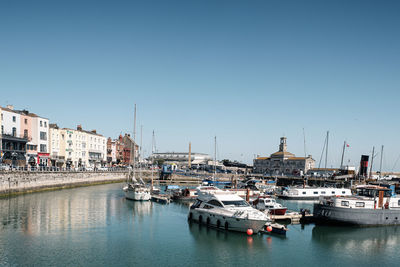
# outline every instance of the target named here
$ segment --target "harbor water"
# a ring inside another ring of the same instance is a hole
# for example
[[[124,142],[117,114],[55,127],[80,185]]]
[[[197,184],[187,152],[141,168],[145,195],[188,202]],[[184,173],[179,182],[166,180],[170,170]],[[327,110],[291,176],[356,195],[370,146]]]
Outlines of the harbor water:
[[[400,245],[400,227],[376,227],[366,228],[305,225],[288,225],[289,230],[286,237],[276,235],[262,234],[249,237],[245,234],[212,229],[187,222],[188,205],[176,203],[166,205],[149,202],[134,202],[125,199],[122,190],[122,184],[112,184],[23,195],[9,198],[0,199],[0,266],[219,266],[223,265],[236,266],[396,266],[400,259],[398,249]],[[291,209],[310,208],[313,204],[287,201],[282,203]]]

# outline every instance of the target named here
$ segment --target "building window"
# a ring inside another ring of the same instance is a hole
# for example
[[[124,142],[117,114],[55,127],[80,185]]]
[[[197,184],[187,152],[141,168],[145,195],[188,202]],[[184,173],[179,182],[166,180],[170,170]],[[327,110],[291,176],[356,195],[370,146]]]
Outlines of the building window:
[[[4,126],[2,124],[1,129],[1,134],[4,134]]]
[[[45,120],[44,125],[44,127],[47,127],[47,122]]]
[[[24,131],[24,138],[28,138],[28,131],[26,128]]]
[[[27,123],[27,119],[25,117],[24,122],[26,125]]]
[[[41,120],[40,123],[40,127],[44,126],[43,125]]]
[[[16,116],[13,116],[12,118],[13,122],[16,122]]]
[[[40,144],[40,152],[45,153],[47,153],[47,148],[45,144]]]
[[[347,206],[345,207],[349,206],[349,202],[347,201],[341,201],[341,206]]]
[[[45,132],[40,132],[40,140],[47,140],[47,133]]]
[[[12,129],[12,136],[14,136],[15,138],[16,134],[16,129],[14,126]]]

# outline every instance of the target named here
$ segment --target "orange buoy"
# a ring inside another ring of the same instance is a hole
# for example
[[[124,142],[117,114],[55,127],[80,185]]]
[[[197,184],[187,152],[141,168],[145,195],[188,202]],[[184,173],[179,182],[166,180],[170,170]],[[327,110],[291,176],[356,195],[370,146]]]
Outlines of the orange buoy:
[[[253,230],[250,228],[248,230],[247,228],[247,233],[250,237],[253,233]]]
[[[272,230],[272,226],[267,226],[266,230],[269,232],[273,231]]]

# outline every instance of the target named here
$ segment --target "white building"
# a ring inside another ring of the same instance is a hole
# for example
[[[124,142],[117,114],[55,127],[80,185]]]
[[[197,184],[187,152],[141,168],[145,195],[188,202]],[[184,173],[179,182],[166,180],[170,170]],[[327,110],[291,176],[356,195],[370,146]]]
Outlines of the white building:
[[[37,162],[39,166],[49,166],[50,164],[49,141],[49,120],[46,118],[40,117],[34,114],[30,115],[33,117],[32,122],[32,143],[37,146]]]
[[[51,154],[52,164],[61,167],[85,168],[90,167],[99,167],[105,165],[107,153],[106,148],[106,138],[99,134],[97,134],[95,130],[91,131],[84,131],[79,124],[76,130],[67,128],[59,129],[57,125],[52,125],[50,137],[51,141],[51,148],[50,152]]]
[[[279,147],[279,151],[272,154],[268,157],[257,157],[254,161],[253,173],[260,173],[272,175],[302,175],[306,174],[308,170],[315,167],[315,161],[310,154],[308,157],[297,157],[293,154],[287,151],[286,137],[281,137]]]

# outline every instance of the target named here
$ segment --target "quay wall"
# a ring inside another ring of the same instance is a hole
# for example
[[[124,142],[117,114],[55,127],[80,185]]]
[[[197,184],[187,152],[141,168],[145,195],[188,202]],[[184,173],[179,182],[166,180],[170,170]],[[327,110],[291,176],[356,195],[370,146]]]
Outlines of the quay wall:
[[[92,185],[105,183],[120,182],[126,180],[127,175],[127,171],[113,172],[22,172],[0,172],[0,197],[2,197],[17,194],[48,190]]]

